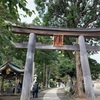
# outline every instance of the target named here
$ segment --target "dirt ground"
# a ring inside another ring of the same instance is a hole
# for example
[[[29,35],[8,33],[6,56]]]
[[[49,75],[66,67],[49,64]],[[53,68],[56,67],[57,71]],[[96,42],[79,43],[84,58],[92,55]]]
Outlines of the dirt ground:
[[[0,94],[0,100],[20,100],[20,96],[1,96]],[[75,100],[86,100],[86,98],[75,98]],[[100,97],[96,97],[96,100],[100,100]]]
[[[86,98],[75,98],[75,100],[86,100]],[[96,100],[100,100],[100,97],[96,97]]]
[[[20,96],[4,96],[0,95],[0,100],[20,100]]]

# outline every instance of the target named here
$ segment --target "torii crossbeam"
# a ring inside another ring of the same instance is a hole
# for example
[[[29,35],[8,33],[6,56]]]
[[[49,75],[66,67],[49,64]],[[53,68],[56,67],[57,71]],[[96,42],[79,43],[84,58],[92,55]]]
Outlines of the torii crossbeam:
[[[46,35],[47,37],[47,35],[51,36],[55,34],[59,35],[58,34],[66,35],[72,37],[70,36],[75,37],[77,37],[81,35],[85,36],[86,37],[91,37],[95,38],[93,37],[100,38],[100,28],[91,28],[93,29],[87,28],[89,29],[83,28],[56,28],[48,27],[44,27],[38,26],[40,27],[31,26],[27,28],[18,26],[13,26],[12,31],[13,33],[18,34],[24,34],[29,35],[31,33],[35,33],[37,35]]]

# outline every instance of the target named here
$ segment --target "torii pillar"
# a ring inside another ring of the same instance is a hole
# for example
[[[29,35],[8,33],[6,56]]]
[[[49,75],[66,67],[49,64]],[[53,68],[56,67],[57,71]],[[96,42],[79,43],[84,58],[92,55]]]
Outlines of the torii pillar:
[[[84,81],[85,90],[86,96],[86,100],[95,100],[94,89],[93,91],[92,80],[90,71],[89,64],[87,54],[86,47],[85,43],[84,36],[80,35],[82,36],[79,36],[79,40],[80,54],[81,62],[83,75]]]
[[[34,33],[30,33],[29,37],[28,48],[27,52],[26,61],[24,75],[23,81],[22,92],[20,100],[30,100],[30,91],[32,79],[32,70],[34,58],[35,49],[36,37]]]

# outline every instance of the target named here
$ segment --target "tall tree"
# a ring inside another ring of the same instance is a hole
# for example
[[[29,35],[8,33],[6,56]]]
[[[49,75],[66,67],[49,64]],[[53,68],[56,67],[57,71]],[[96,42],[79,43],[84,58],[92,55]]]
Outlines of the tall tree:
[[[18,52],[19,50],[15,50],[13,46],[12,45],[12,41],[15,41],[16,39],[19,40],[15,37],[18,35],[14,36],[10,31],[11,25],[13,24],[20,23],[17,21],[20,21],[20,16],[18,12],[18,10],[19,8],[26,12],[27,15],[31,16],[31,15],[33,11],[31,11],[27,8],[26,7],[27,1],[25,0],[0,0],[0,47],[1,45],[0,52],[0,56],[1,54],[0,59],[1,64],[5,61],[13,59],[14,58],[13,54],[14,55],[16,51]],[[16,53],[16,55],[18,54],[20,53]],[[24,57],[26,56],[22,57],[22,58],[26,58]],[[20,56],[19,58],[21,59]],[[23,38],[22,39],[23,41]],[[17,57],[18,59],[18,56]]]
[[[40,20],[42,20],[42,25],[47,26],[61,27],[74,28],[96,28],[100,27],[100,10],[99,12],[100,8],[100,1],[88,0],[35,0],[36,6],[37,12],[38,10]],[[88,44],[95,45],[95,44],[98,45],[99,41],[99,39],[91,38],[93,39],[86,39],[86,42],[88,42]],[[64,42],[69,44],[73,44],[71,43],[76,42],[77,39],[70,38],[64,37]],[[81,68],[80,61],[79,53],[76,52],[77,61],[79,61],[80,62],[76,64],[76,68],[78,69],[79,67],[80,69],[77,73],[79,73],[81,72]],[[81,80],[81,86],[78,86],[79,88],[78,94],[80,95],[80,90],[81,92],[83,91],[79,89],[83,88],[81,87],[82,85],[82,78]],[[68,55],[69,55],[70,58],[74,57],[70,55],[72,55],[72,53],[68,52],[69,53],[64,53]],[[78,76],[77,78],[81,77],[79,76],[81,75],[77,75]]]

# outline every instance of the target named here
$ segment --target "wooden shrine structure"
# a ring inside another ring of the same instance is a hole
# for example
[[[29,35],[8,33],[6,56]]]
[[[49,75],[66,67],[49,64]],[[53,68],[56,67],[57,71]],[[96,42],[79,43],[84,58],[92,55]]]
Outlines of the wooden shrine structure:
[[[81,29],[72,28],[74,29],[66,28],[60,28],[42,27],[31,27],[25,28],[17,26],[13,26],[12,32],[15,34],[24,34],[29,35],[29,42],[25,43],[16,43],[14,44],[16,48],[27,48],[27,54],[25,68],[23,83],[22,93],[21,95],[21,99],[19,100],[29,100],[30,96],[30,90],[32,75],[32,69],[34,58],[35,49],[50,49],[57,50],[55,49],[64,50],[69,50],[80,51],[80,57],[82,69],[84,82],[85,87],[86,99],[89,100],[95,100],[95,95],[93,90],[92,81],[89,65],[87,53],[87,51],[100,51],[100,46],[90,46],[85,44],[85,38],[100,38],[100,28],[86,29]],[[40,44],[36,43],[36,37],[37,35],[48,36],[57,36],[55,40],[57,43],[57,44],[51,45],[44,44]],[[62,36],[65,36],[78,38],[78,44],[72,45],[63,45],[63,44],[59,42],[61,42],[63,38]],[[56,45],[58,44],[58,46]]]
[[[15,92],[16,94],[16,90],[17,86],[16,87],[17,83],[16,82],[18,78],[23,79],[24,69],[22,69],[18,66],[9,61],[7,61],[7,62],[0,66],[0,77],[2,77],[1,88],[1,93],[3,93],[4,89],[4,82],[5,80],[9,80],[10,83],[12,79],[13,80],[15,81]]]

